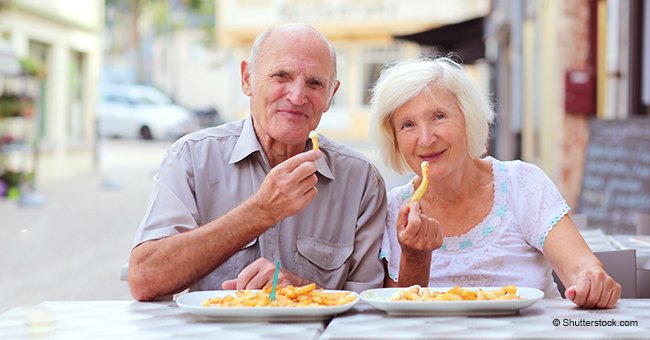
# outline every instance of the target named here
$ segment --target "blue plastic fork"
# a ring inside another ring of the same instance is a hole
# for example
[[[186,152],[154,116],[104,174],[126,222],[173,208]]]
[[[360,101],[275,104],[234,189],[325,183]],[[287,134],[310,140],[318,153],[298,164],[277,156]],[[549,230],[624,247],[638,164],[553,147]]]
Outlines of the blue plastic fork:
[[[272,285],[272,289],[270,295],[270,301],[275,301],[276,299],[276,290],[279,272],[280,267],[280,263],[279,259],[276,263],[276,265],[273,282]]]

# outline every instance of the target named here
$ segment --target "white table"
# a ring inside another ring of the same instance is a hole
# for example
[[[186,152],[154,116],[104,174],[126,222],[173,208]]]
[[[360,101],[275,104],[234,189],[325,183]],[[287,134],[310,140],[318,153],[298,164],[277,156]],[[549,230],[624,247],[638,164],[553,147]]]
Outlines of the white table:
[[[619,302],[615,310],[586,310],[578,309],[569,300],[541,300],[529,307],[521,310],[518,314],[506,316],[473,317],[455,316],[421,317],[392,317],[364,303],[357,304],[352,310],[333,319],[321,336],[321,340],[348,339],[533,339],[650,339],[650,299],[626,299]],[[618,322],[637,321],[638,326],[622,327],[605,327],[563,326],[562,322],[581,322],[581,320],[614,320]],[[559,320],[560,326],[553,326],[553,319]]]
[[[252,322],[237,322],[225,323],[194,316],[177,307],[174,302],[160,302],[142,303],[131,301],[46,301],[34,307],[17,307],[0,315],[0,339],[122,339],[120,340],[175,338],[234,340],[245,339],[287,339],[292,340],[317,339],[325,327],[323,322],[288,323]]]
[[[289,323],[273,322],[222,322],[196,317],[185,312],[172,302],[141,303],[130,301],[46,301],[34,307],[17,307],[0,315],[0,339],[23,339],[27,338],[50,339],[154,339],[166,338],[221,339],[395,339],[471,338],[476,339],[530,338],[553,339],[650,339],[650,299],[624,299],[619,302],[617,308],[612,310],[583,310],[575,308],[571,302],[563,300],[542,300],[514,315],[481,317],[444,316],[438,317],[392,317],[364,303],[359,303],[350,311],[334,318],[326,327],[320,322]],[[638,325],[626,327],[553,326],[554,319],[578,322],[590,320],[614,321],[618,323],[632,321]]]

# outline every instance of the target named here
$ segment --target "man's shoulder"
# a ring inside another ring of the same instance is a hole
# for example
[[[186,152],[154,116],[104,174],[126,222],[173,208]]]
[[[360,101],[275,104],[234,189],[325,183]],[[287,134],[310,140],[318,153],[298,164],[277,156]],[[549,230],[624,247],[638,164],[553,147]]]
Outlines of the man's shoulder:
[[[240,120],[236,121],[230,122],[221,125],[207,128],[187,134],[176,141],[172,147],[172,149],[181,150],[184,146],[215,142],[222,142],[226,140],[239,138],[243,128],[244,120]]]
[[[319,138],[319,144],[321,148],[333,154],[333,156],[338,157],[344,158],[352,161],[367,164],[372,164],[368,157],[361,152],[347,145],[329,138],[321,135]]]

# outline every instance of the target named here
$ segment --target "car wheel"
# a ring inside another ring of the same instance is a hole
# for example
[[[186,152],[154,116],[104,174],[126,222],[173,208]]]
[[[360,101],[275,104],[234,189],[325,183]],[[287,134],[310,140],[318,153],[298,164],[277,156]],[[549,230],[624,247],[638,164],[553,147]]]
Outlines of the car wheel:
[[[150,140],[153,138],[152,133],[149,127],[145,126],[142,126],[140,130],[140,137],[145,140]]]

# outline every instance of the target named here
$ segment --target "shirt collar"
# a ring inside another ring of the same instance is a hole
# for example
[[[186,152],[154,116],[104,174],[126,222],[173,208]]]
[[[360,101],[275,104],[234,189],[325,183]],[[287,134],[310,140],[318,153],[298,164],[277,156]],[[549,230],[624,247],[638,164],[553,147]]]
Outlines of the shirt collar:
[[[249,115],[244,121],[241,134],[236,143],[231,157],[229,161],[230,164],[237,163],[255,152],[259,152],[263,155],[263,150],[258,140],[254,130],[252,115]],[[326,155],[324,154],[316,163],[318,172],[323,176],[331,180],[335,179],[326,160]],[[311,141],[306,144],[305,152],[312,147]]]

